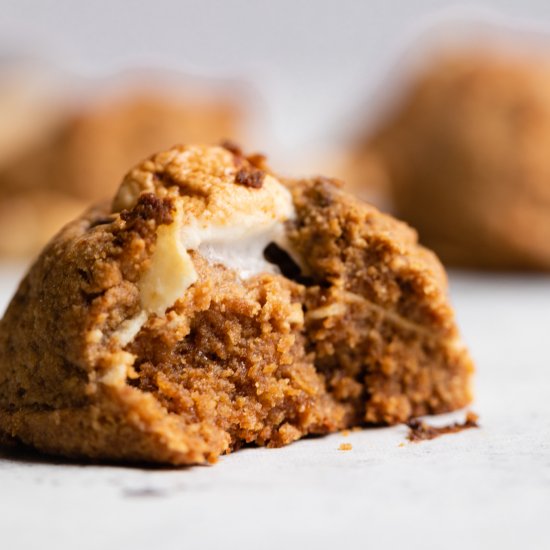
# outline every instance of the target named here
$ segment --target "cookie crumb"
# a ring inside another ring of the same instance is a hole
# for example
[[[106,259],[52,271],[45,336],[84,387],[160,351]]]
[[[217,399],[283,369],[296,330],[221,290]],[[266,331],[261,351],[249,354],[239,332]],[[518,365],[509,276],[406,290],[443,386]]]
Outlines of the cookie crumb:
[[[407,422],[409,429],[408,440],[412,442],[416,442],[433,439],[445,434],[456,433],[467,429],[479,427],[478,420],[479,418],[477,414],[469,410],[463,423],[456,422],[446,426],[437,427],[428,425],[426,422],[414,418]]]
[[[341,431],[341,435],[344,437],[349,437],[350,433],[350,430],[349,429],[345,429]]]
[[[352,444],[350,443],[341,443],[338,450],[343,451],[348,451],[352,450]]]

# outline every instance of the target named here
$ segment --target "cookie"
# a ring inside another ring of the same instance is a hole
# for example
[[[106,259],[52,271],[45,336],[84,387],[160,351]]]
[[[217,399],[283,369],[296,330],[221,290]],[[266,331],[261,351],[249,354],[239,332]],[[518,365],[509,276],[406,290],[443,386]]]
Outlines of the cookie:
[[[235,103],[220,100],[188,101],[151,93],[146,94],[134,92],[118,97],[96,100],[85,107],[64,114],[58,113],[57,123],[50,125],[50,130],[27,147],[19,147],[19,154],[12,154],[9,160],[0,164],[0,193],[4,209],[10,209],[12,204],[27,211],[33,210],[35,215],[34,223],[28,224],[26,219],[10,215],[10,231],[0,233],[0,255],[25,256],[38,252],[51,236],[75,216],[74,205],[78,203],[86,206],[95,201],[112,196],[127,169],[150,153],[170,147],[184,139],[193,142],[218,142],[226,138],[236,137],[241,131],[242,114]],[[45,197],[51,209],[36,209],[35,204]],[[18,235],[17,248],[12,240],[12,234]],[[24,207],[23,202],[28,196],[30,205]]]
[[[398,107],[384,120],[366,143],[366,150],[378,157],[387,173],[396,214],[417,228],[422,242],[434,249],[445,263],[472,268],[550,270],[550,160],[546,152],[550,141],[550,65],[546,59],[531,58],[480,51],[466,51],[438,58],[419,75]]]
[[[247,444],[279,447],[309,434],[324,434],[356,425],[398,423],[418,415],[448,411],[465,406],[471,399],[472,362],[458,332],[447,296],[445,274],[435,255],[418,245],[414,230],[352,197],[328,179],[282,180],[268,168],[262,155],[245,157],[236,146],[219,147],[179,146],[150,157],[127,174],[111,204],[101,203],[67,226],[48,244],[21,284],[0,324],[0,432],[47,453],[97,460],[142,461],[178,465],[205,463]]]

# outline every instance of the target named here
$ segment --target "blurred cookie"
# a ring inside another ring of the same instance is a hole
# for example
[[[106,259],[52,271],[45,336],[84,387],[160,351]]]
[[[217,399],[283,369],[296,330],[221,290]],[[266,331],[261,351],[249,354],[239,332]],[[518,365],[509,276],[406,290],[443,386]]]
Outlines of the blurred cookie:
[[[550,65],[548,60],[476,51],[465,51],[439,58],[420,74],[399,105],[364,145],[368,154],[377,156],[388,176],[395,213],[417,228],[422,242],[435,250],[445,263],[463,266],[500,269],[550,269],[550,93]]]
[[[34,139],[23,144],[4,162],[0,162],[0,193],[3,211],[15,210],[0,223],[11,231],[0,234],[0,254],[27,255],[35,252],[65,223],[74,217],[75,204],[87,205],[91,201],[110,196],[128,167],[154,150],[161,150],[183,141],[193,141],[201,143],[217,142],[242,135],[242,113],[235,101],[219,99],[191,100],[161,94],[130,92],[115,98],[97,100],[76,111],[60,115],[47,132],[42,132],[41,139]],[[28,223],[28,214],[33,211],[33,223]],[[17,210],[26,214],[20,217],[16,215]],[[30,204],[23,205],[27,197]],[[19,237],[13,241],[13,234]]]
[[[55,190],[39,189],[24,189],[19,192],[0,194],[0,257],[18,257],[32,254],[39,250],[50,236],[54,234],[67,222],[67,218],[74,218],[86,208],[87,204],[85,200]]]

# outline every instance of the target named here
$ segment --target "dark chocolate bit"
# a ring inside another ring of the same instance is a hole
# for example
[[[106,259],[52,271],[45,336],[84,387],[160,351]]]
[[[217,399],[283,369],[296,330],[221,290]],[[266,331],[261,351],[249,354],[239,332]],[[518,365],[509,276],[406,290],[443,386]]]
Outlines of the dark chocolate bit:
[[[270,263],[276,265],[280,270],[282,275],[289,279],[297,282],[306,286],[310,286],[314,283],[312,279],[303,275],[300,268],[287,252],[275,243],[270,243],[264,250],[263,254],[265,259]]]
[[[416,418],[414,418],[407,422],[409,429],[408,439],[412,442],[417,442],[427,440],[431,440],[445,434],[456,433],[467,429],[479,427],[478,420],[478,415],[470,411],[466,415],[466,420],[462,423],[456,422],[446,426],[439,427],[431,426],[424,422]]]
[[[132,208],[128,210],[123,210],[120,214],[120,218],[126,223],[121,227],[117,228],[114,232],[115,237],[114,242],[116,246],[125,247],[134,237],[136,233],[142,238],[152,238],[156,231],[156,228],[161,225],[170,225],[173,221],[173,213],[174,207],[171,199],[167,198],[161,199],[151,193],[147,193],[140,196],[136,205]]]
[[[264,176],[265,178],[265,171],[257,169],[253,167],[245,167],[238,170],[235,176],[235,183],[258,189],[262,187]]]

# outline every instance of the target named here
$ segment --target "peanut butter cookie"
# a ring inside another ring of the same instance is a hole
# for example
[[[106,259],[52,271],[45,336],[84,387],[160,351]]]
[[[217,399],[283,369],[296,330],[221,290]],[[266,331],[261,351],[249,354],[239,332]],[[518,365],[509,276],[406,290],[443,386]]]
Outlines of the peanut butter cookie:
[[[67,226],[46,247],[21,284],[0,325],[0,432],[43,451],[64,456],[186,465],[207,462],[247,444],[282,446],[308,434],[323,434],[356,425],[402,422],[416,415],[454,410],[470,402],[472,362],[460,339],[446,293],[445,275],[435,256],[417,244],[415,231],[347,194],[328,179],[283,181],[273,174],[259,155],[245,157],[236,146],[221,147],[181,146],[153,156],[128,173],[111,204],[102,203]]]

